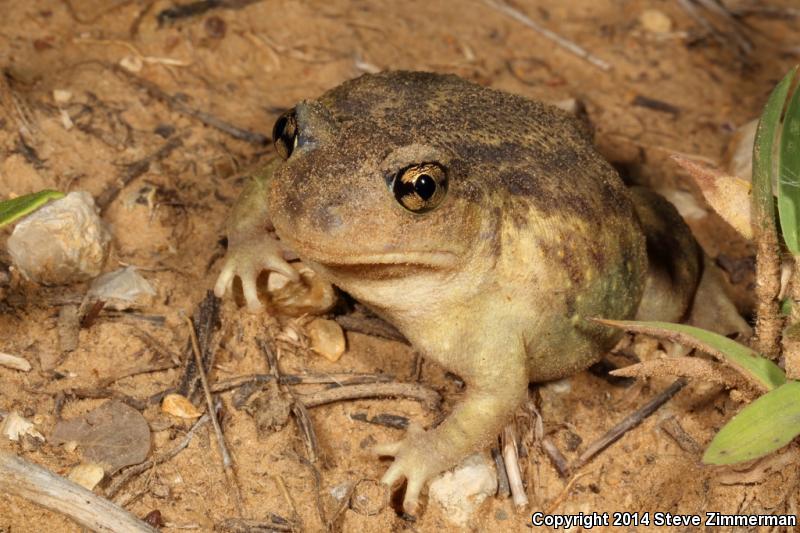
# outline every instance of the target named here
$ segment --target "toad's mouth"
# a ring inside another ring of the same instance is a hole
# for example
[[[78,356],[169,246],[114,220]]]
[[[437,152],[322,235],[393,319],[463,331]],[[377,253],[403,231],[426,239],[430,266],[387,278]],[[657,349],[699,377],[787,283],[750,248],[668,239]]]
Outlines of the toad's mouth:
[[[458,265],[458,255],[450,251],[417,251],[362,253],[349,255],[345,253],[337,254],[322,251],[316,246],[291,238],[288,243],[309,266],[318,267],[336,278],[385,280],[451,271]]]

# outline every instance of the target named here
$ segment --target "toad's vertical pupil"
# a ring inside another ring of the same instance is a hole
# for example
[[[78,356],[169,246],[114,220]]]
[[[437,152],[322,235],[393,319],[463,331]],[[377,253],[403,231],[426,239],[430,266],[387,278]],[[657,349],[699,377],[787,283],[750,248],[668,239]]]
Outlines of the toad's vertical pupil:
[[[414,182],[414,190],[422,199],[427,201],[434,195],[437,186],[435,181],[429,174],[420,174]]]

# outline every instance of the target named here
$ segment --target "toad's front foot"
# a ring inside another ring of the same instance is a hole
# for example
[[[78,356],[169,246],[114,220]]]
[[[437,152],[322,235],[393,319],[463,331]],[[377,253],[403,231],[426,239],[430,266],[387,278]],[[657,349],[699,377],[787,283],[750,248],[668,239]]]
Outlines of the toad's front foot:
[[[298,273],[283,257],[282,248],[278,242],[266,235],[259,235],[252,238],[229,242],[229,248],[224,260],[223,267],[217,279],[214,290],[215,295],[221,298],[232,285],[234,279],[238,276],[241,281],[244,296],[249,312],[259,312],[263,307],[258,297],[257,286],[257,278],[263,270],[277,272],[294,281],[299,279]]]
[[[404,511],[412,515],[416,514],[419,508],[419,495],[426,482],[433,477],[454,465],[454,459],[438,451],[433,433],[424,431],[420,426],[412,423],[409,427],[406,437],[402,441],[376,445],[372,450],[380,456],[393,456],[395,460],[383,477],[381,482],[391,487],[403,479],[407,479],[407,484],[403,504]]]

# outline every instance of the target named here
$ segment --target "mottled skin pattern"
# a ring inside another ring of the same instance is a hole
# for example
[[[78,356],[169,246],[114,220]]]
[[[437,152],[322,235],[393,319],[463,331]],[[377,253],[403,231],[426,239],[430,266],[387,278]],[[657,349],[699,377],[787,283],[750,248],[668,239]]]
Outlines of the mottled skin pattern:
[[[620,334],[585,319],[592,316],[621,319],[634,317],[647,284],[646,237],[628,191],[612,167],[598,155],[578,120],[561,110],[509,94],[484,88],[453,76],[410,72],[392,72],[359,77],[296,107],[298,142],[288,159],[274,164],[242,194],[229,226],[229,255],[215,291],[222,296],[234,276],[240,275],[249,309],[260,309],[254,279],[262,268],[295,275],[281,257],[282,244],[295,251],[304,262],[395,325],[422,354],[462,377],[468,385],[466,397],[440,426],[426,431],[414,427],[401,442],[377,446],[378,453],[396,457],[383,479],[389,486],[406,477],[405,509],[413,513],[425,482],[494,438],[526,396],[528,382],[555,379],[585,368],[613,346]],[[417,215],[401,206],[389,188],[393,177],[406,166],[435,162],[446,169],[450,187],[440,206]],[[665,280],[695,286],[699,266],[670,270]],[[690,300],[683,289],[680,303],[666,306],[664,320],[680,319]],[[273,225],[282,243],[269,239],[264,228]],[[696,248],[686,256],[697,258]]]

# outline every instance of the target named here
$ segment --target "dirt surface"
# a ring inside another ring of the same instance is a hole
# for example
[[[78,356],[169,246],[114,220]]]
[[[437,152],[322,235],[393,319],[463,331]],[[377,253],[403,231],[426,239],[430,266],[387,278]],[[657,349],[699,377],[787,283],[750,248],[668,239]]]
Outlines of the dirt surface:
[[[108,400],[81,397],[98,390],[145,401],[139,408],[152,429],[152,458],[178,443],[193,423],[166,414],[148,397],[178,384],[183,366],[102,383],[120,371],[158,359],[152,341],[142,341],[142,330],[182,361],[189,359],[185,316],[193,313],[213,285],[224,249],[224,218],[244,182],[240,172],[274,154],[257,134],[244,141],[202,121],[209,116],[266,137],[280,111],[368,70],[415,69],[454,73],[489,86],[550,102],[576,97],[585,103],[600,148],[631,180],[661,189],[695,192],[691,183],[668,158],[673,151],[718,163],[736,127],[755,118],[774,84],[799,57],[800,19],[793,0],[769,2],[771,9],[746,10],[762,2],[726,2],[743,16],[734,24],[688,1],[719,30],[711,32],[674,2],[625,0],[520,1],[515,5],[535,21],[577,43],[611,66],[606,70],[580,58],[482,1],[394,2],[299,1],[221,2],[224,6],[174,21],[162,15],[172,1],[0,1],[0,66],[6,75],[0,86],[0,193],[3,198],[43,189],[82,190],[111,200],[102,215],[113,231],[113,249],[105,270],[134,264],[159,292],[155,303],[133,313],[101,313],[91,326],[80,330],[78,348],[65,353],[57,328],[60,309],[81,302],[87,285],[45,288],[23,281],[13,270],[0,292],[0,351],[26,357],[34,367],[27,373],[0,367],[0,416],[19,411],[48,439],[45,443],[0,441],[0,450],[11,451],[64,476],[81,461],[80,450],[53,444],[49,438],[58,419],[83,415]],[[709,511],[779,514],[798,512],[796,449],[738,469],[704,467],[698,459],[715,432],[741,405],[722,386],[693,381],[655,414],[572,475],[561,477],[534,437],[531,409],[516,417],[529,507],[515,508],[510,498],[488,498],[467,527],[482,531],[526,531],[533,510],[562,513],[636,511],[700,514]],[[399,438],[403,432],[353,419],[357,413],[399,415],[428,426],[441,415],[412,400],[357,400],[310,408],[310,421],[318,436],[320,459],[313,464],[293,418],[259,436],[252,415],[233,406],[235,390],[222,394],[224,433],[236,463],[244,517],[264,521],[277,514],[298,531],[458,531],[440,507],[429,501],[415,522],[398,514],[372,485],[389,465],[368,455],[370,444]],[[208,530],[237,513],[212,432],[200,428],[185,451],[135,477],[113,498],[139,517],[159,509],[169,531]],[[613,425],[669,385],[673,378],[613,382],[600,370],[530,390],[530,399],[542,416],[544,433],[570,462]],[[414,351],[403,343],[348,332],[348,350],[336,364],[286,342],[279,354],[282,373],[387,373],[402,381],[415,379]],[[211,382],[269,371],[258,339],[272,342],[287,320],[249,315],[228,298],[222,304]],[[727,266],[739,306],[745,313],[751,307],[752,249],[713,214],[692,222],[709,254]],[[0,532],[81,531],[72,521],[17,498],[0,494]],[[464,393],[457,379],[424,362],[420,380],[444,395],[445,414]],[[331,494],[358,483],[365,498],[342,503]],[[643,13],[657,9],[672,25],[659,34]],[[657,342],[638,343],[638,357],[658,357]],[[753,42],[749,54],[736,47],[735,30]],[[629,350],[610,359],[619,366],[634,362]],[[289,386],[299,396],[324,385]],[[94,490],[101,495],[114,480],[113,475]],[[10,258],[0,251],[4,273]]]

